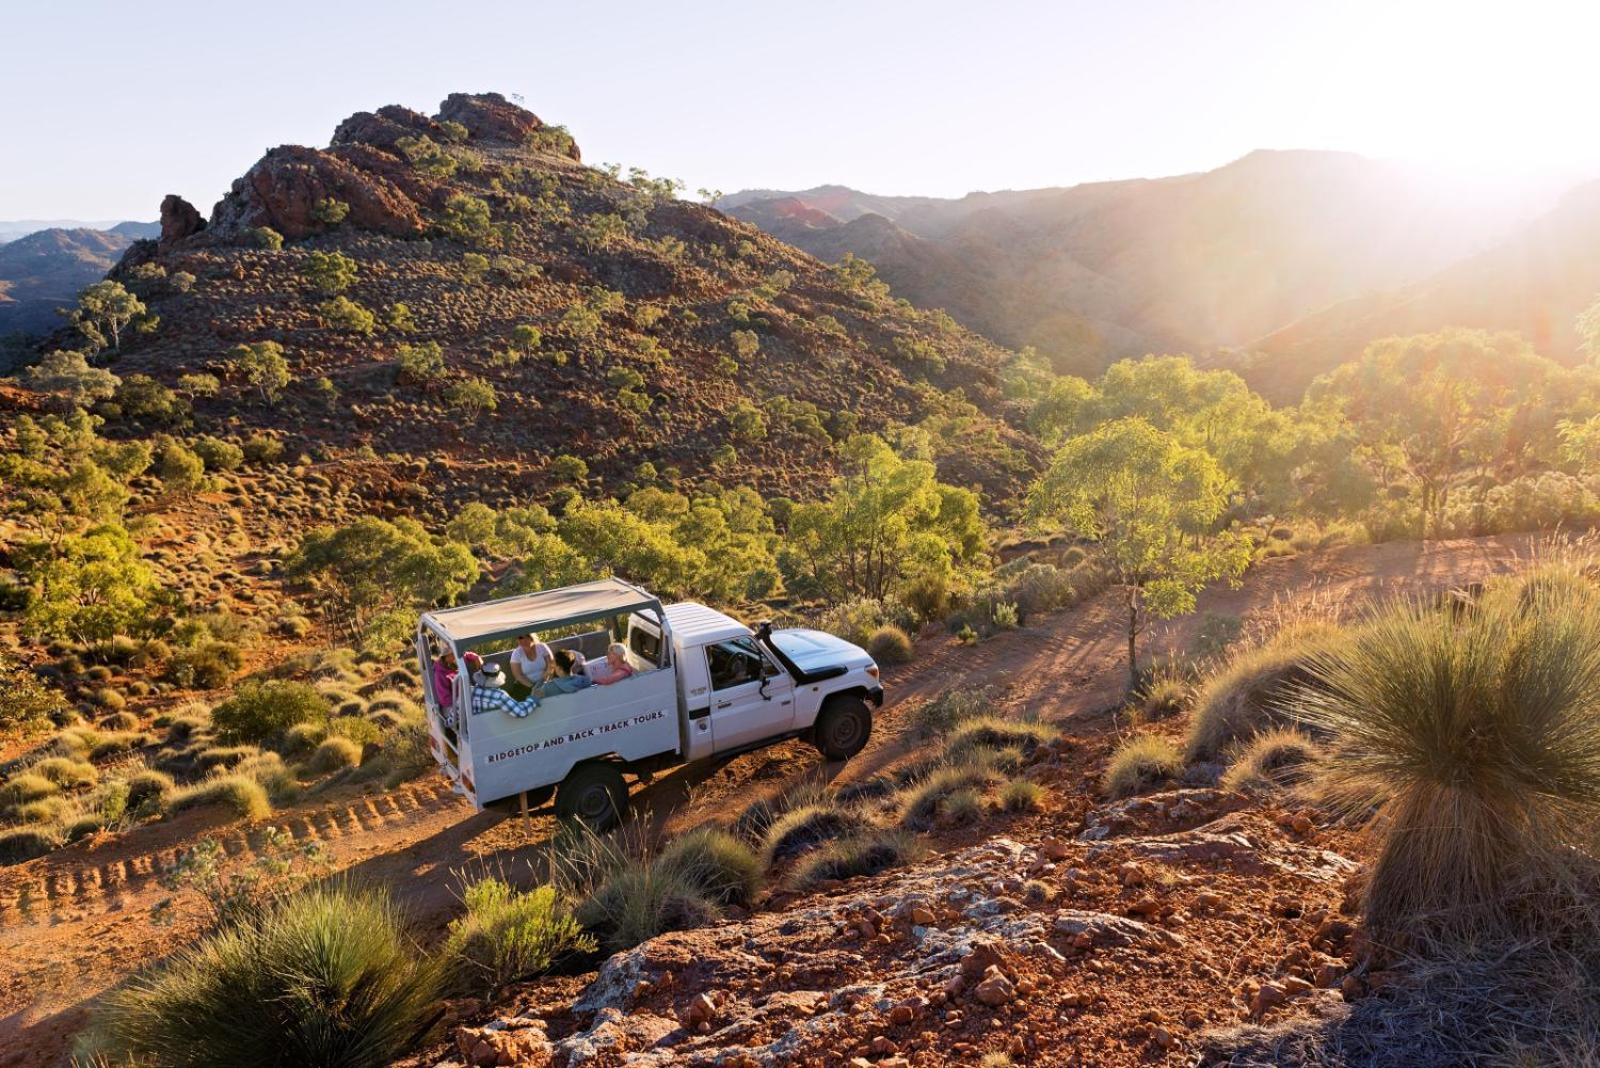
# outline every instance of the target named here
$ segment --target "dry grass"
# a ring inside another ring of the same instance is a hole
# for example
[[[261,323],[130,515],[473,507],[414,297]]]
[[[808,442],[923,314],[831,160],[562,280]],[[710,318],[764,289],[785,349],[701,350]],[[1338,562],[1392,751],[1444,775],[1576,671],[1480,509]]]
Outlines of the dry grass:
[[[1102,787],[1108,798],[1119,799],[1141,792],[1181,775],[1184,765],[1182,757],[1172,741],[1162,736],[1147,734],[1130,736],[1120,744],[1109,760],[1102,781]]]
[[[1291,697],[1313,678],[1308,666],[1316,656],[1327,653],[1345,642],[1349,632],[1325,622],[1295,624],[1264,644],[1244,648],[1204,684],[1196,698],[1184,754],[1187,760],[1214,760],[1230,745],[1292,721]]]
[[[1278,728],[1260,734],[1230,749],[1228,769],[1221,778],[1220,785],[1229,790],[1265,790],[1298,785],[1306,780],[1316,762],[1322,757],[1321,747],[1303,732],[1290,728]]]

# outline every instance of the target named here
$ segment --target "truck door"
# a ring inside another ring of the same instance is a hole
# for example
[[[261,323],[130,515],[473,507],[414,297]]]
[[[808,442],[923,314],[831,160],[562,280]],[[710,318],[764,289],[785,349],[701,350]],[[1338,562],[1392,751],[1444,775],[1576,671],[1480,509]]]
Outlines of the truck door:
[[[704,648],[710,683],[710,711],[715,750],[723,751],[748,745],[792,730],[795,716],[793,680],[748,637],[740,637],[708,645]]]

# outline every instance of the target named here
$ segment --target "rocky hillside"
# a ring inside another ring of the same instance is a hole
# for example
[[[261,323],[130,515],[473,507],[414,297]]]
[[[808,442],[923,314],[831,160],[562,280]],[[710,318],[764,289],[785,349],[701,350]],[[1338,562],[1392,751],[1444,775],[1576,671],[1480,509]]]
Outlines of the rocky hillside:
[[[85,286],[103,277],[140,233],[127,230],[145,225],[124,223],[111,230],[50,228],[37,231],[0,245],[0,335],[45,333],[62,324],[58,309],[71,306]]]
[[[827,260],[852,252],[872,262],[895,290],[920,305],[947,308],[959,321],[1008,345],[1035,344],[1065,369],[1093,373],[1111,359],[1153,351],[1199,353],[1248,343],[1334,302],[1412,282],[1483,246],[1512,221],[1516,206],[1465,202],[1386,164],[1343,153],[1261,151],[1211,172],[1160,179],[1094,183],[1069,188],[973,195],[957,200],[873,197],[832,186],[802,193],[736,194],[723,200],[731,212]]]
[[[1035,446],[1009,425],[999,380],[1008,353],[939,316],[928,315],[714,210],[673,198],[671,185],[636,172],[625,178],[586,166],[567,132],[494,95],[455,94],[431,117],[393,106],[347,118],[324,149],[285,145],[267,152],[205,216],[177,196],[163,203],[161,237],[134,245],[115,273],[159,318],[159,327],[125,341],[116,374],[147,374],[171,388],[209,374],[221,384],[191,397],[197,422],[243,436],[263,433],[316,460],[356,460],[380,467],[378,493],[469,497],[496,503],[572,481],[557,457],[578,456],[606,491],[649,462],[671,477],[741,482],[800,497],[815,490],[833,463],[833,438],[951,414],[989,425],[994,449],[945,449],[946,476],[1009,495],[1034,464]],[[279,345],[290,375],[280,390],[263,388],[238,358],[238,345]]]

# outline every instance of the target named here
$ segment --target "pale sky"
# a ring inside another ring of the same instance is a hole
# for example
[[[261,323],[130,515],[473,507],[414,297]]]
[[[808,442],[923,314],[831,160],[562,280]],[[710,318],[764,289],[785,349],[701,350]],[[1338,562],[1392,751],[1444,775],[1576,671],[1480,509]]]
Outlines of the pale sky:
[[[590,162],[612,161],[730,192],[747,187],[802,188],[833,181],[880,193],[948,195],[1210,169],[1257,148],[1326,148],[1421,161],[1479,179],[1542,173],[1600,173],[1600,141],[1593,137],[1600,3],[1339,0],[1062,0],[1058,2],[677,2],[276,1],[270,4],[0,0],[0,218],[153,218],[162,195],[177,191],[205,211],[272,144],[324,145],[341,117],[394,102],[432,114],[451,90],[516,92],[545,120],[569,126]]]

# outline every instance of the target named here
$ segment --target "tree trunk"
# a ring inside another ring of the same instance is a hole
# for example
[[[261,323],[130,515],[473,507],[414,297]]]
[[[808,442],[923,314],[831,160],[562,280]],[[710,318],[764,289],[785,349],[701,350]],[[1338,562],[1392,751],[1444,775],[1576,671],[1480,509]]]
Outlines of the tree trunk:
[[[1138,683],[1136,645],[1138,630],[1138,586],[1129,585],[1127,594],[1128,612],[1127,647],[1129,680],[1129,691],[1135,689]]]

